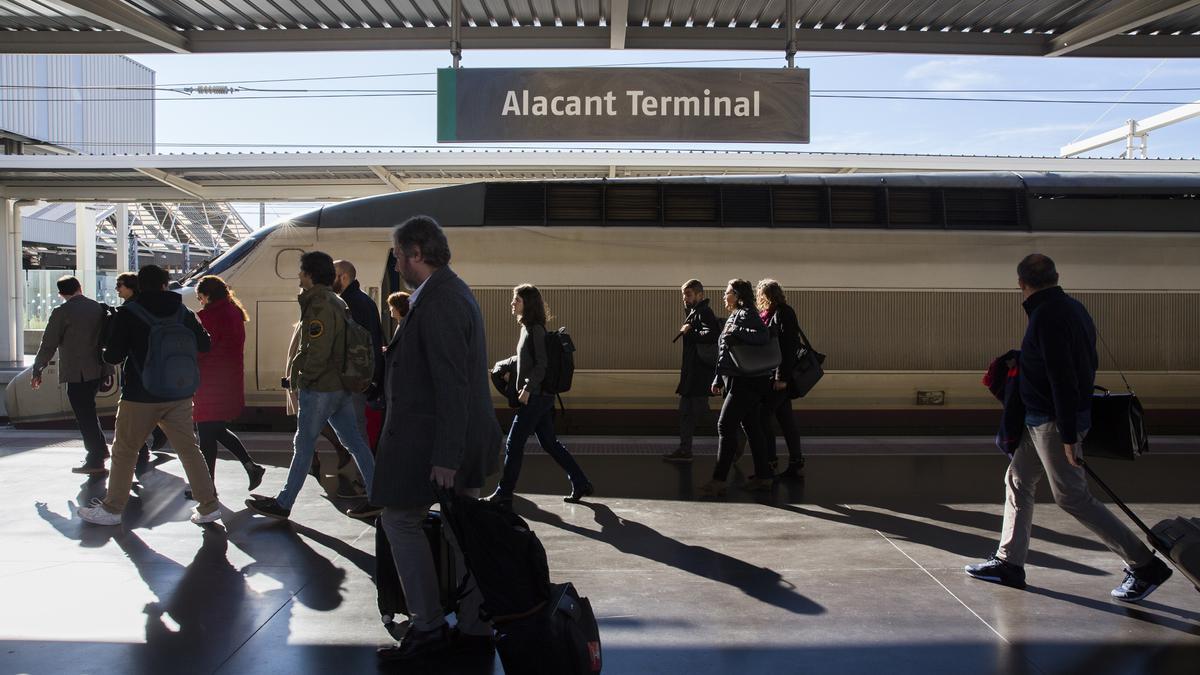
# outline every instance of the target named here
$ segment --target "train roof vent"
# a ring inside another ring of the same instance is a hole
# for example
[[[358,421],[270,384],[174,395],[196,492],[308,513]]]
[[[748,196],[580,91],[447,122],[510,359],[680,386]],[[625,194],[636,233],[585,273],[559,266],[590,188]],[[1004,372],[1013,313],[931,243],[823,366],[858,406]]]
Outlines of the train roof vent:
[[[485,200],[484,221],[486,225],[502,226],[507,225],[530,225],[539,226],[544,224],[545,216],[545,185],[540,183],[494,183],[488,185]]]
[[[630,184],[610,185],[606,192],[606,219],[611,224],[631,225],[636,224],[659,224],[661,220],[661,208],[659,185]]]
[[[1019,193],[1011,190],[983,189],[954,189],[944,189],[944,194],[947,226],[954,228],[977,229],[1020,229]]]
[[[864,187],[832,187],[831,192],[831,214],[834,225],[866,227],[881,225],[879,203],[879,192],[876,188]]]
[[[586,184],[576,183],[556,183],[547,185],[547,224],[574,225],[601,225],[604,220],[604,185],[597,183]]]
[[[744,185],[728,185],[723,187],[721,195],[723,218],[725,226],[762,227],[769,226],[771,222],[771,189],[766,186]]]
[[[775,224],[803,224],[814,225],[827,223],[824,194],[824,189],[816,186],[811,187],[795,186],[779,186],[772,189],[772,205]]]
[[[720,225],[721,213],[720,188],[716,185],[663,185],[663,209],[665,224],[681,226],[689,225],[704,226]]]
[[[890,227],[899,228],[917,228],[933,226],[941,227],[942,221],[937,190],[915,189],[899,189],[893,188],[888,190],[888,222]]]

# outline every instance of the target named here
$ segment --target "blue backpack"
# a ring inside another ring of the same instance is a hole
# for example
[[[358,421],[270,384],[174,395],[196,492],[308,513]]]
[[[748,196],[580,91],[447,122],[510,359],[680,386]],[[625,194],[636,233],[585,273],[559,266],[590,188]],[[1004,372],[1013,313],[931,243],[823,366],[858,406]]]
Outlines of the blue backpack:
[[[139,372],[144,390],[152,396],[166,400],[178,400],[192,397],[198,388],[200,381],[197,344],[195,335],[185,322],[188,310],[182,304],[174,315],[166,317],[156,317],[136,302],[129,302],[122,306],[149,327],[146,358],[139,365],[134,358],[129,360]]]

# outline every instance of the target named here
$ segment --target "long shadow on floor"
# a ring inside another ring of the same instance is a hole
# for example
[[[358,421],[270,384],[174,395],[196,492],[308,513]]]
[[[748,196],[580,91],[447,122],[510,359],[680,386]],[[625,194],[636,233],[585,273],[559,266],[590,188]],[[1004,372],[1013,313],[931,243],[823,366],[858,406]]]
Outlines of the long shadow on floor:
[[[937,548],[972,560],[983,559],[994,553],[996,545],[996,539],[965,532],[918,520],[867,509],[856,509],[840,504],[820,504],[818,509],[789,504],[774,504],[775,508],[799,515],[878,531],[897,539]],[[1028,560],[1029,564],[1089,575],[1101,576],[1107,574],[1103,570],[1048,554],[1031,550]],[[937,517],[924,515],[924,506],[911,505],[903,508],[905,512],[918,514],[922,517]],[[873,508],[891,509],[888,505]]]
[[[1121,604],[1033,586],[1029,586],[1027,590],[1035,594],[1085,607],[1092,610],[1101,611],[1168,628],[1195,636],[1200,636],[1200,614],[1163,605],[1159,603],[1144,601],[1137,604]],[[1151,609],[1172,613],[1184,619],[1181,620],[1146,611]],[[1199,669],[1200,662],[1196,662]]]
[[[558,515],[542,510],[533,502],[519,498],[520,514],[531,520],[544,523],[596,541],[607,543],[623,553],[642,557],[710,580],[729,585],[760,601],[788,611],[794,614],[813,615],[822,614],[825,610],[821,605],[802,595],[777,572],[768,568],[755,566],[741,560],[705,547],[685,544],[638,522],[617,516],[608,506],[598,503],[581,503],[580,505],[594,511],[594,521],[602,527],[599,532],[567,523]]]

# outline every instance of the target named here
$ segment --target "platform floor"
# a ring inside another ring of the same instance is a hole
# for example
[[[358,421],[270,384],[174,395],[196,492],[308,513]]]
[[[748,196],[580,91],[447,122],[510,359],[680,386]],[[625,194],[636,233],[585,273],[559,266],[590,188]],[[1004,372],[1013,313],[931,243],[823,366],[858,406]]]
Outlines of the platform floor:
[[[593,602],[600,620],[607,673],[922,673],[1200,673],[1200,594],[1177,575],[1139,607],[1111,602],[1107,592],[1120,581],[1120,562],[1076,522],[1051,504],[1039,505],[1027,592],[969,580],[961,566],[992,553],[1000,521],[1004,457],[998,453],[920,454],[905,441],[858,439],[862,451],[814,452],[804,485],[780,485],[773,495],[754,498],[735,489],[728,503],[691,502],[692,489],[708,478],[712,457],[679,468],[642,455],[594,454],[580,460],[598,487],[598,497],[578,506],[560,502],[567,482],[543,454],[531,452],[518,507],[544,542],[555,579],[573,581]],[[341,515],[314,480],[308,482],[287,525],[250,516],[240,505],[246,494],[243,471],[231,460],[220,461],[217,484],[226,508],[223,525],[200,528],[188,523],[181,467],[169,454],[142,478],[121,527],[88,527],[73,514],[75,506],[103,493],[103,481],[87,481],[67,471],[82,458],[81,444],[67,432],[0,431],[0,673],[338,673],[375,671],[374,646],[386,639],[375,610],[373,529]],[[1135,465],[1095,463],[1149,522],[1178,513],[1200,516],[1200,454],[1178,451],[1145,457]],[[502,673],[498,662],[487,668],[426,664],[400,673]],[[262,444],[261,462],[284,467],[284,440]],[[286,469],[270,468],[262,492],[280,487]]]

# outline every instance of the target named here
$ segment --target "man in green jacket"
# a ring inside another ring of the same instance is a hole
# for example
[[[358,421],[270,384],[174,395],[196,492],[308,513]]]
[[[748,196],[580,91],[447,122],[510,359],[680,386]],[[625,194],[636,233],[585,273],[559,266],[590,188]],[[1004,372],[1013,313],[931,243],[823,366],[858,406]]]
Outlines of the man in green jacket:
[[[300,340],[298,351],[290,364],[285,386],[297,390],[298,412],[293,455],[286,484],[275,498],[254,495],[245,504],[259,514],[279,519],[287,519],[311,465],[317,440],[326,422],[333,428],[339,440],[352,454],[365,481],[369,484],[373,478],[374,462],[365,436],[358,425],[352,392],[345,389],[342,380],[343,357],[341,351],[345,343],[347,306],[331,288],[335,275],[334,260],[325,252],[313,251],[301,256],[299,278],[302,291],[298,298],[301,311]]]

